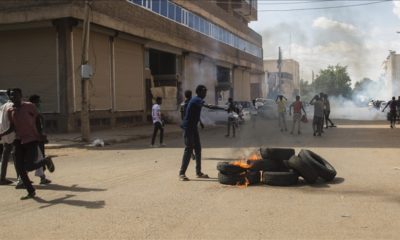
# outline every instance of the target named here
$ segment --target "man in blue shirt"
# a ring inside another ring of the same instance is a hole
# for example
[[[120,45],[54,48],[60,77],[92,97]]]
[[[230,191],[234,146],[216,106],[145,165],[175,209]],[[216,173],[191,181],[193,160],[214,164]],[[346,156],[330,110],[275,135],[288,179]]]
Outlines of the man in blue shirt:
[[[179,174],[179,179],[182,181],[189,181],[185,174],[189,164],[191,156],[194,150],[195,154],[196,166],[196,174],[198,178],[209,178],[208,175],[201,172],[201,146],[199,134],[198,129],[198,125],[200,118],[201,110],[203,106],[210,108],[213,108],[209,105],[205,105],[204,99],[207,93],[207,88],[203,85],[197,85],[196,92],[197,96],[193,97],[189,102],[186,110],[182,125],[184,132],[185,148],[183,156],[182,163]]]

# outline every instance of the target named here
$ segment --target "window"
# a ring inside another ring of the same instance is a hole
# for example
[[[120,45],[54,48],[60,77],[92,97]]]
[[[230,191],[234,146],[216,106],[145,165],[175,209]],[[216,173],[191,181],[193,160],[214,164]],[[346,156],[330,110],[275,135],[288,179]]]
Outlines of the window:
[[[131,2],[138,5],[142,5],[142,0],[130,0]]]
[[[168,17],[168,1],[166,0],[160,0],[161,5],[160,7],[160,11],[161,15],[166,16],[164,17]]]
[[[205,34],[207,35],[211,35],[210,30],[210,23],[207,21],[205,21]]]
[[[200,31],[199,22],[199,17],[195,15],[194,16],[194,26],[195,30]]]
[[[182,23],[182,8],[178,6],[176,6],[175,11],[175,20],[180,23]]]
[[[173,19],[171,20],[176,20],[175,17],[175,5],[169,2],[168,3],[168,18]]]
[[[192,13],[188,12],[188,26],[191,28],[195,27],[194,26],[194,15]]]
[[[160,13],[160,0],[152,0],[154,1],[150,1],[151,5],[152,12],[153,11],[157,13]]]

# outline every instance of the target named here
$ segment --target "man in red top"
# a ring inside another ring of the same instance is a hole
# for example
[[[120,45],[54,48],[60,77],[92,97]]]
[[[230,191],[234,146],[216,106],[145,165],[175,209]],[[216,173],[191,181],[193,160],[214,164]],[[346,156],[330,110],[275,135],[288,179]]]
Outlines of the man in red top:
[[[10,98],[13,103],[13,107],[9,109],[8,114],[10,121],[10,128],[5,132],[0,134],[1,137],[15,131],[16,135],[16,139],[14,143],[15,147],[16,163],[16,167],[17,171],[20,176],[23,183],[28,192],[27,196],[20,198],[23,200],[35,197],[35,191],[28,176],[27,171],[33,171],[46,165],[50,172],[54,172],[54,165],[51,158],[38,159],[39,151],[39,145],[38,144],[42,137],[41,133],[38,130],[38,125],[40,122],[38,121],[39,115],[35,106],[31,103],[22,101],[22,93],[21,89],[15,88],[10,91]]]
[[[291,110],[293,106],[293,122],[292,129],[290,133],[291,134],[293,134],[293,130],[294,132],[296,121],[298,125],[298,134],[301,134],[300,127],[300,123],[302,115],[301,116],[301,111],[302,109],[305,115],[306,115],[302,102],[300,100],[300,96],[296,96],[296,101],[291,104],[289,108],[289,115],[291,115]]]

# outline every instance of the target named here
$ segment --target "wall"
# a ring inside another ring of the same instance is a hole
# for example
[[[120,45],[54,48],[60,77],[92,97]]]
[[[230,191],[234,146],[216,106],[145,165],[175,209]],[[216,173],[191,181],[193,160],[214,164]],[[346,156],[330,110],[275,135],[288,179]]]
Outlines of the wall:
[[[33,94],[41,95],[42,105],[42,111],[48,113],[55,113],[59,112],[59,93],[57,60],[57,37],[55,28],[50,27],[46,28],[40,28],[0,31],[0,85],[2,89],[13,88],[21,88],[26,99]]]

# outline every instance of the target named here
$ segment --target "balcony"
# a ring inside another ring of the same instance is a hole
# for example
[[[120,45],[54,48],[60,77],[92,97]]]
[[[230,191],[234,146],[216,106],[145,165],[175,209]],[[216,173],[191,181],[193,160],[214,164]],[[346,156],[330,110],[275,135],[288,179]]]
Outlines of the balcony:
[[[247,21],[256,21],[257,19],[257,0],[232,0],[231,3],[232,9],[237,13],[244,17]]]

